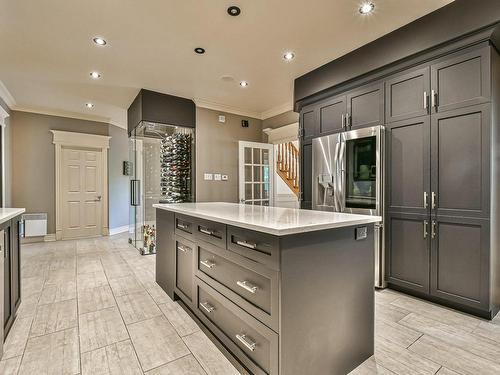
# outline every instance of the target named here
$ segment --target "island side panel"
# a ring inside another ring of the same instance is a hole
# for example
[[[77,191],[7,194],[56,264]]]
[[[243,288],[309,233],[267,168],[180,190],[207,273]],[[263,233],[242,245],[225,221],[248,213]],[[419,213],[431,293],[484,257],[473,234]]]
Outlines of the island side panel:
[[[175,213],[161,209],[156,209],[156,227],[157,233],[156,238],[157,244],[156,248],[157,252],[156,257],[156,281],[169,296],[174,301],[175,269]]]
[[[351,227],[287,236],[281,238],[281,304],[280,359],[281,375],[304,374],[316,374],[345,375],[374,354],[374,224],[367,224],[367,237],[362,240],[355,240],[355,227]]]

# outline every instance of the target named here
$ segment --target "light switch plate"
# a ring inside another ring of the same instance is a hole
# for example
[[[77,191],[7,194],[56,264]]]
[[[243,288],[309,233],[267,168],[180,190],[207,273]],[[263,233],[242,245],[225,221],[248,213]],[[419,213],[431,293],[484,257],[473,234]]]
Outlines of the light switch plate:
[[[215,174],[214,175],[214,180],[217,181],[221,181],[222,179],[221,174],[217,174],[219,173]]]
[[[222,181],[228,181],[228,175],[222,175],[221,178],[222,176]]]
[[[205,173],[204,176],[204,180],[210,181],[213,180],[213,174],[209,173]]]
[[[227,118],[223,115],[219,115],[219,122],[221,123],[225,123],[226,119]]]

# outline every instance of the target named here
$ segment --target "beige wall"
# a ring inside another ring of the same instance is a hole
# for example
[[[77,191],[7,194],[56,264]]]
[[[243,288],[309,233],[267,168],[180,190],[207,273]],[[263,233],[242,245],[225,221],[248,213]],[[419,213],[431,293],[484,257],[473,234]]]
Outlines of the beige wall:
[[[270,118],[264,120],[262,126],[263,129],[270,129],[268,128],[274,129],[278,128],[299,122],[299,114],[291,110]],[[267,142],[268,138],[263,132],[262,141]]]
[[[51,130],[58,130],[103,135],[108,135],[108,124],[97,122],[45,115],[24,112],[12,111],[10,122],[11,127],[12,167],[12,206],[17,207],[24,207],[29,213],[48,213],[48,226],[47,230],[49,234],[55,233],[55,154]]]
[[[260,142],[262,138],[262,124],[261,120],[201,108],[197,108],[196,129],[196,198],[198,202],[216,201],[233,202],[238,202],[238,140]],[[204,173],[217,173],[226,174],[230,177],[228,181],[204,181]],[[241,119],[249,120],[249,128],[241,128]],[[226,116],[226,123],[219,123],[217,117],[222,114]]]
[[[5,157],[5,181],[1,181],[5,186],[4,207],[12,207],[12,199],[11,195],[12,191],[11,181],[12,177],[12,166],[11,143],[11,127],[10,123],[11,118],[10,116],[12,114],[10,109],[6,103],[0,97],[0,106],[10,115],[5,120],[4,137],[5,137],[4,142],[5,149],[4,153]]]

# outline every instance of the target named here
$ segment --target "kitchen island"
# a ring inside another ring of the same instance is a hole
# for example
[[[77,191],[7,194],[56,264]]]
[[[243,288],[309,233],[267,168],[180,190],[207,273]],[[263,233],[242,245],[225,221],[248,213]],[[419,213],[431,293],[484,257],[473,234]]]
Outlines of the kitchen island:
[[[372,355],[374,350],[374,224],[381,221],[381,217],[223,203],[183,203],[179,204],[157,204],[157,236],[156,281],[172,299],[179,300],[226,356],[243,372],[275,375],[312,374],[345,375]]]

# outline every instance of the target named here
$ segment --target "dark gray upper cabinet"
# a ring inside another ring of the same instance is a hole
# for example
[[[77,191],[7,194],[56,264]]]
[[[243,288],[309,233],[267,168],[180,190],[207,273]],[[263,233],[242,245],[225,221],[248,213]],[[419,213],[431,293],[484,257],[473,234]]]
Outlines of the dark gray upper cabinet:
[[[386,139],[386,148],[387,152],[386,163],[386,191],[387,207],[389,211],[425,214],[429,214],[430,204],[430,120],[428,115],[423,117],[391,123],[387,126]]]
[[[300,127],[302,130],[301,136],[304,141],[312,140],[318,133],[317,107],[313,106],[305,108],[303,112],[301,112],[300,119]]]
[[[430,291],[431,295],[475,308],[485,310],[489,310],[489,281],[490,277],[489,244],[489,221],[480,219],[469,219],[440,216],[433,220],[431,232],[433,237],[431,252],[431,282]]]
[[[465,52],[461,51],[440,60],[431,66],[431,105],[433,113],[446,111],[487,102],[491,100],[491,62],[490,53],[491,47],[487,46],[482,48],[475,48],[469,49]],[[434,98],[432,98],[432,92],[434,92]]]
[[[385,82],[385,92],[386,122],[388,123],[423,116],[429,114],[430,76],[430,69],[428,66],[411,72],[407,72],[393,76]]]
[[[319,135],[321,136],[330,134],[340,132],[344,130],[345,117],[347,108],[346,105],[346,95],[342,95],[337,97],[330,99],[326,102],[320,103],[318,110],[319,110]]]
[[[473,217],[488,217],[490,210],[490,103],[432,115],[431,134],[431,168],[432,172],[431,183],[431,189],[434,196],[432,210],[439,215]]]
[[[380,125],[384,124],[384,86],[382,82],[365,86],[347,93],[347,100],[348,124],[350,129]]]
[[[397,285],[404,288],[418,292],[425,293],[429,293],[429,274],[430,222],[427,215],[413,215],[398,213],[392,213],[387,215],[387,221],[386,246],[387,252],[386,265],[388,280],[391,284]]]

